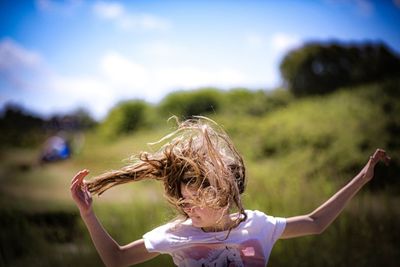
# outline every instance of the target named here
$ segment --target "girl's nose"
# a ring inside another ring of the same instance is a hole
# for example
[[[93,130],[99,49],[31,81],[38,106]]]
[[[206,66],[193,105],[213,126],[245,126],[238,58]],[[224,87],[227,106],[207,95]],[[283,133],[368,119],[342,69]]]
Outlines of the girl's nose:
[[[192,205],[185,207],[184,210],[187,214],[196,214],[199,208],[199,207]]]

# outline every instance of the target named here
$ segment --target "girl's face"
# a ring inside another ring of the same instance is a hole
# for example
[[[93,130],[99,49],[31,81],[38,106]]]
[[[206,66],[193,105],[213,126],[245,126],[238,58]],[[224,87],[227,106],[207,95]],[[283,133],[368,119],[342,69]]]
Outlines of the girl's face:
[[[184,211],[189,217],[192,221],[192,225],[196,227],[201,228],[206,231],[210,231],[223,230],[230,219],[227,213],[224,208],[217,209],[206,207],[200,207],[190,204],[186,204],[183,208]],[[184,184],[181,184],[181,192],[184,200],[192,200],[192,198],[196,196],[197,190],[188,186]]]

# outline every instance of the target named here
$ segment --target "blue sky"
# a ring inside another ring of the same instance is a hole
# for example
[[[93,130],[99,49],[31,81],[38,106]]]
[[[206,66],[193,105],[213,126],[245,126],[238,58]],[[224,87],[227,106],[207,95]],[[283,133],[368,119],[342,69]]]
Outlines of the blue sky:
[[[334,40],[346,43],[369,41],[384,41],[395,53],[400,53],[400,0],[389,0],[373,1],[369,0],[261,1],[204,1],[139,1],[85,1],[81,0],[59,1],[46,0],[28,1],[1,0],[0,5],[0,107],[10,102],[19,104],[34,112],[44,115],[70,111],[78,107],[85,107],[99,120],[119,101],[136,98],[156,103],[171,91],[211,86],[227,89],[234,87],[245,87],[253,89],[270,89],[280,86],[279,63],[285,53],[309,41],[328,42]]]

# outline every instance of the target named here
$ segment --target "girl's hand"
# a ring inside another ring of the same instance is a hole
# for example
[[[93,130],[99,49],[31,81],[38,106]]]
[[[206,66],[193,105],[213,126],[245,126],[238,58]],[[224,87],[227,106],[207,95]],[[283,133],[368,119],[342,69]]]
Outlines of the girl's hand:
[[[373,157],[372,155],[364,168],[365,172],[364,173],[364,178],[366,181],[370,181],[373,178],[374,174],[374,170],[375,166],[378,162],[382,161],[387,165],[388,165],[391,159],[386,153],[386,151],[382,149],[376,149],[375,153],[374,151]]]
[[[83,214],[87,214],[91,212],[92,212],[92,198],[90,193],[87,188],[84,178],[89,172],[89,171],[85,169],[77,173],[71,182],[71,188],[70,186],[71,194],[73,199],[77,205],[82,215]]]

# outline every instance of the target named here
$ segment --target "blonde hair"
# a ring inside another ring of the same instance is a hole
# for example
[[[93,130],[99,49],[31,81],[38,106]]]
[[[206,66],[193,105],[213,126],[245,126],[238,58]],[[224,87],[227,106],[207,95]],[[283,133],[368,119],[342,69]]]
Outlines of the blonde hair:
[[[242,158],[234,146],[230,138],[220,126],[212,120],[205,117],[197,116],[179,123],[177,130],[166,136],[154,144],[164,144],[156,153],[142,152],[138,155],[133,163],[118,170],[111,171],[96,177],[87,183],[88,189],[91,193],[99,195],[113,186],[143,179],[155,179],[163,182],[166,199],[183,215],[188,218],[182,207],[187,200],[183,199],[181,189],[182,184],[197,189],[196,198],[192,200],[196,205],[205,206],[217,209],[223,208],[230,211],[236,209],[239,215],[229,230],[235,227],[247,218],[243,208],[240,195],[244,192],[246,183],[244,162]]]

